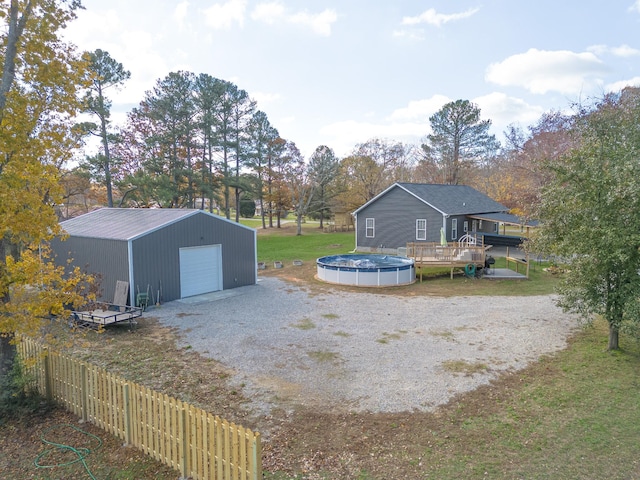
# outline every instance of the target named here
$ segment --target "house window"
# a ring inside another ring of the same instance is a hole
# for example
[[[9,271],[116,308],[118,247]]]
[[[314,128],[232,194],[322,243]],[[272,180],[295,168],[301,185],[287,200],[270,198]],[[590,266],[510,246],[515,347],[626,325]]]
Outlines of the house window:
[[[472,232],[476,232],[478,228],[478,224],[477,220],[472,220]]]
[[[456,240],[458,235],[457,228],[458,230],[458,220],[456,219],[452,219],[451,222],[451,238],[452,240]]]
[[[464,221],[463,224],[463,229],[464,233],[467,233],[469,230],[469,223],[468,221]]]
[[[416,240],[419,240],[426,241],[427,235],[427,223],[426,219],[417,219],[416,222]]]
[[[496,222],[494,225],[494,231],[495,233],[499,233],[499,224]]]
[[[478,228],[481,232],[483,229],[483,220],[479,220]]]
[[[374,238],[375,236],[375,219],[373,218],[366,218],[366,238]]]

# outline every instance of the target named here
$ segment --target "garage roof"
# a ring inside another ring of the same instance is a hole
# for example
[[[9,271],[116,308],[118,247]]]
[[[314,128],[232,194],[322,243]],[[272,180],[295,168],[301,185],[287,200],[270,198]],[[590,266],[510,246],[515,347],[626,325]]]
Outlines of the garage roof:
[[[70,236],[122,240],[131,240],[198,213],[209,214],[203,211],[194,209],[175,209],[121,208],[102,208],[86,214],[61,222],[61,226]]]

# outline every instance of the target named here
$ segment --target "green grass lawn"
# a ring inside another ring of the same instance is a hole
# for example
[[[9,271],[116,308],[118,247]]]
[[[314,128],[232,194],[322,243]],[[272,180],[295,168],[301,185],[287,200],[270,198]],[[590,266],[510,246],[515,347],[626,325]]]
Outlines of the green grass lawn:
[[[355,239],[354,232],[334,233],[326,233],[319,229],[317,224],[304,224],[303,229],[303,234],[299,236],[295,234],[295,226],[288,224],[286,229],[269,229],[268,234],[258,234],[258,261],[269,263],[276,261],[281,261],[288,264],[294,260],[313,261],[322,256],[349,252],[355,248]]]

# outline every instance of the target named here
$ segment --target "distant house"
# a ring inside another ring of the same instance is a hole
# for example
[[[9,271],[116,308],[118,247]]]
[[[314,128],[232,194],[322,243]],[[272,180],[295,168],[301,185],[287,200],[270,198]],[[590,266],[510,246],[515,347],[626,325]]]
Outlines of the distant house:
[[[485,244],[503,244],[506,239],[499,235],[499,224],[521,225],[519,217],[508,214],[508,208],[471,187],[463,185],[454,185],[395,183],[354,212],[356,237],[356,250],[361,251],[370,251],[393,252],[411,242],[440,242],[443,228],[446,241],[455,241],[467,233],[472,233],[484,236]],[[512,242],[519,243],[519,238],[510,237]]]
[[[168,301],[205,293],[257,283],[257,255],[255,230],[201,210],[187,209],[137,209],[103,208],[60,223],[69,236],[67,240],[54,239],[51,245],[59,264],[65,264],[68,258],[73,258],[73,264],[101,276],[102,301],[112,302],[117,280],[126,281],[130,284],[129,297],[130,305],[134,305],[136,292],[150,292],[156,300]]]

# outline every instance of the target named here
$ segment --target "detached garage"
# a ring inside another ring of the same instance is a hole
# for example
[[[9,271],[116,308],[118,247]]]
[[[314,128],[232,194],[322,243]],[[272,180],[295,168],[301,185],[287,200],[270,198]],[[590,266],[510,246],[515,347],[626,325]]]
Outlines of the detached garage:
[[[74,265],[101,276],[101,299],[110,303],[113,299],[117,280],[129,282],[129,303],[134,306],[136,293],[150,291],[155,299],[166,301],[257,283],[257,255],[255,230],[201,210],[185,209],[134,209],[104,208],[60,223],[69,236],[65,241],[57,239],[51,243],[58,264],[63,264],[71,257]]]

